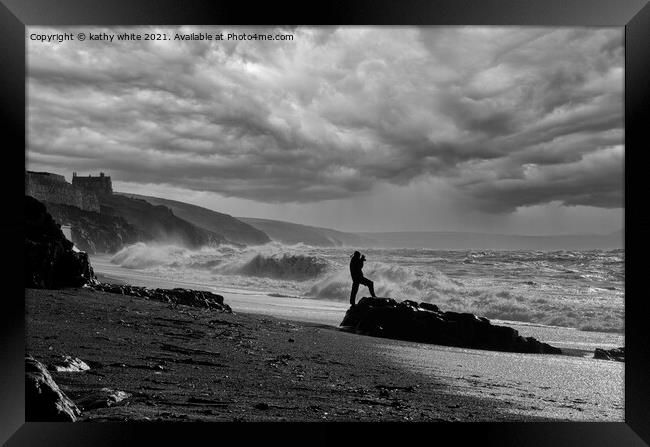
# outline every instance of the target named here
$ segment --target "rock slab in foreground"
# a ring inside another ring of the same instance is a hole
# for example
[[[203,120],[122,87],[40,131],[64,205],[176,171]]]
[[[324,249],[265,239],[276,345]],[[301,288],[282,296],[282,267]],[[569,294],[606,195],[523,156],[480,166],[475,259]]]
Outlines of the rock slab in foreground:
[[[77,406],[63,393],[54,381],[45,366],[30,356],[25,357],[25,417],[26,421],[51,422],[57,422],[61,421],[68,422],[75,422],[81,413]]]
[[[615,349],[607,350],[599,348],[596,348],[594,352],[594,359],[612,360],[616,361],[625,362],[625,356],[624,347],[620,347]]]
[[[436,305],[428,303],[419,303],[408,300],[400,302],[390,298],[374,298],[364,297],[354,306],[349,308],[340,326],[345,330],[360,334],[451,346],[480,349],[524,353],[537,353],[562,354],[560,349],[539,341],[532,337],[523,337],[513,328],[491,324],[488,319],[469,313],[441,312]]]
[[[123,391],[110,389],[111,388],[103,388],[98,391],[84,397],[77,402],[83,409],[85,411],[101,408],[107,408],[118,404],[122,404],[125,400],[131,398],[132,394]]]
[[[231,313],[232,311],[229,305],[225,304],[223,296],[206,291],[186,289],[182,288],[166,289],[155,288],[155,289],[137,286],[102,283],[93,281],[86,286],[100,291],[119,294],[138,297],[151,300],[166,302],[175,305],[183,305],[221,311]]]

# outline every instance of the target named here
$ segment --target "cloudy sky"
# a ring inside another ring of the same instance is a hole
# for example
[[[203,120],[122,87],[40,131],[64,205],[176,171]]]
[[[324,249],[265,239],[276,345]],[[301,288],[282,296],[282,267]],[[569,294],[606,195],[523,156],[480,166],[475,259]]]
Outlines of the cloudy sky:
[[[27,32],[28,64],[28,169],[62,173],[70,180],[73,170],[81,174],[105,172],[113,178],[115,190],[182,200],[234,215],[271,218],[353,231],[450,230],[521,234],[605,233],[623,228],[624,133],[623,128],[623,28],[421,27],[265,28],[263,32],[293,33],[293,41],[212,41],[80,42],[44,43],[28,39],[31,33],[100,32],[229,33],[256,30],[224,27],[144,28],[29,28]]]

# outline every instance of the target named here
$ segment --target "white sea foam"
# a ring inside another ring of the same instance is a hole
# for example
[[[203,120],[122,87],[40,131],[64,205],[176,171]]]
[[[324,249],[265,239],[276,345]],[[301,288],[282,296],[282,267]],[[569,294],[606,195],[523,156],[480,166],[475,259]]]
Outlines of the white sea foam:
[[[576,328],[593,331],[619,332],[623,331],[623,300],[624,280],[622,251],[564,252],[448,252],[428,250],[378,250],[367,250],[368,261],[363,274],[374,282],[376,295],[436,303],[444,310],[471,312],[488,318]],[[145,271],[154,276],[182,279],[237,289],[261,291],[270,294],[342,301],[348,301],[351,285],[348,265],[350,249],[334,248],[319,248],[302,245],[287,246],[275,243],[252,247],[222,246],[191,250],[179,246],[137,243],[123,249],[112,257],[111,262],[126,268]],[[362,285],[358,297],[367,296],[367,291]]]

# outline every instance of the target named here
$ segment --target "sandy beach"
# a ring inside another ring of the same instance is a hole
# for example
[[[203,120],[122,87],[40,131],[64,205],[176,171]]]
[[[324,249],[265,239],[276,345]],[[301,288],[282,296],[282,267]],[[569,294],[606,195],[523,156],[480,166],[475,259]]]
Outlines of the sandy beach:
[[[92,367],[88,372],[53,372],[53,377],[68,396],[75,401],[102,388],[123,391],[132,396],[114,406],[83,411],[81,421],[183,420],[190,421],[482,421],[545,420],[510,412],[508,402],[453,393],[444,383],[426,375],[410,371],[378,354],[382,349],[400,346],[401,342],[354,335],[327,326],[288,321],[266,316],[240,313],[227,314],[181,306],[174,308],[162,303],[79,288],[58,290],[26,290],[26,351],[46,364],[54,362],[64,354],[80,358]]]

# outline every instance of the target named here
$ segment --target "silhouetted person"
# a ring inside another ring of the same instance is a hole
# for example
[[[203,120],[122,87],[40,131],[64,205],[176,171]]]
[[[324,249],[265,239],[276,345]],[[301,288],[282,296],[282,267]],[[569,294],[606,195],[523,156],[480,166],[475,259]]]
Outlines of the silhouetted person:
[[[367,286],[372,297],[376,297],[374,290],[374,283],[370,280],[364,277],[362,270],[364,261],[367,259],[357,251],[355,251],[351,258],[350,265],[350,271],[353,283],[351,292],[350,301],[351,306],[355,306],[355,299],[360,284]]]

